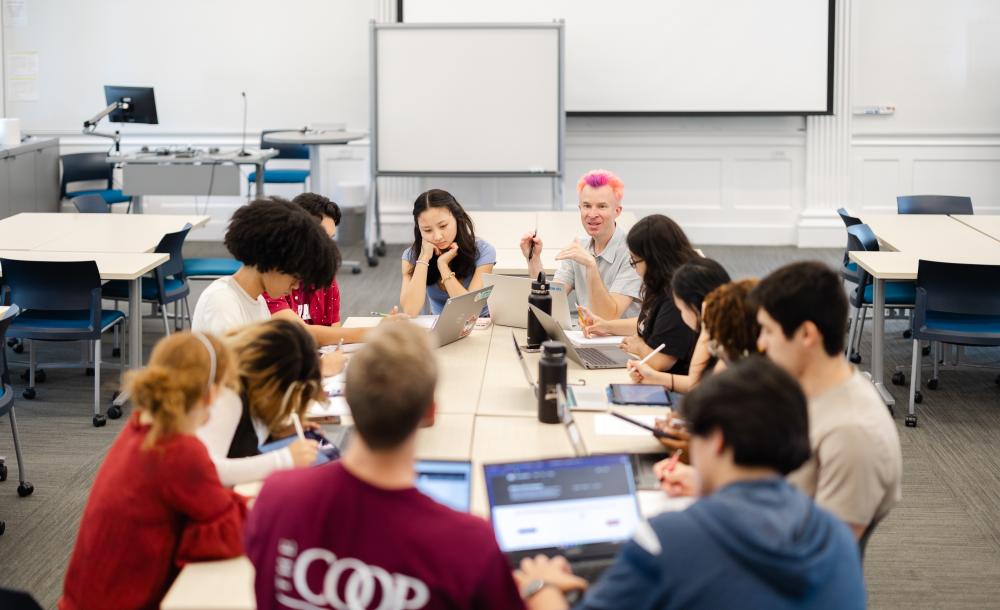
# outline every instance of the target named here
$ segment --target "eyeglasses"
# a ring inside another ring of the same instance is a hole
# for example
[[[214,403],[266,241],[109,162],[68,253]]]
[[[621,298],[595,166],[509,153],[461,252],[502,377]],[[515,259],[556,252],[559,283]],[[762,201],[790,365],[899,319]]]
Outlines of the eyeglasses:
[[[644,259],[637,259],[630,257],[629,261],[629,265],[634,269],[636,269],[637,265],[642,262],[644,262]]]

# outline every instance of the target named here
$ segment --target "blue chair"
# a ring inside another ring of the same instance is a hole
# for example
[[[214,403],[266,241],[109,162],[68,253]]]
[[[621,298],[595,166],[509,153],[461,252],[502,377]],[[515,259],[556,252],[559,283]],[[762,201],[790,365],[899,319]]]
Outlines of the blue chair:
[[[286,159],[309,160],[310,156],[309,146],[301,144],[280,144],[264,141],[264,136],[269,133],[281,131],[294,131],[286,129],[262,130],[260,147],[264,149],[269,148],[278,150],[278,155],[272,159]],[[309,169],[265,169],[263,181],[270,184],[302,184],[304,189],[310,174]],[[248,183],[252,184],[256,183],[256,170],[248,175]]]
[[[25,261],[3,258],[0,262],[4,279],[10,290],[11,302],[18,305],[21,312],[9,326],[8,335],[28,341],[29,349],[28,387],[23,392],[24,399],[35,399],[36,363],[35,341],[89,341],[93,343],[94,393],[93,424],[98,427],[106,424],[106,418],[100,412],[101,337],[105,331],[114,328],[117,342],[119,328],[124,326],[125,316],[121,311],[101,309],[101,280],[95,261],[56,262],[48,261]],[[64,368],[86,366],[87,362],[62,365],[53,363],[46,366]],[[108,412],[113,419],[121,414]]]
[[[840,272],[843,280],[856,285],[859,279],[857,264],[849,260],[849,248],[845,248],[842,266]],[[845,227],[849,227],[863,223],[859,218],[850,215],[846,209],[842,207],[836,211],[844,223]]]
[[[914,340],[908,414],[905,419],[906,426],[916,427],[915,403],[921,402],[919,388],[921,374],[919,352],[919,339],[928,340],[938,345],[947,344],[966,346],[1000,346],[1000,265],[984,265],[936,262],[920,260],[918,264],[918,276],[916,282],[916,299],[912,322],[912,335]],[[933,375],[927,385],[930,390],[938,388],[938,359],[935,354]]]
[[[113,184],[113,164],[107,162],[107,155],[103,153],[75,153],[61,156],[62,168],[62,175],[60,187],[61,198],[71,198],[82,195],[95,194],[99,195],[109,204],[128,203],[128,212],[132,209],[132,197],[123,194],[121,190],[112,188]],[[88,182],[90,181],[103,181],[106,185],[101,189],[68,190],[69,185],[76,182]]]
[[[961,196],[921,195],[897,196],[897,214],[960,214],[969,215],[974,214],[971,197]]]
[[[873,303],[873,277],[862,268],[858,267],[858,281],[856,286],[849,294],[849,302],[855,309],[855,315],[850,326],[848,348],[849,359],[855,363],[860,363],[861,357],[858,349],[862,335],[867,310],[871,308]],[[891,281],[885,283],[885,306],[897,309],[912,309],[915,298],[914,283],[907,281]],[[847,227],[849,251],[879,251],[877,238],[869,226],[865,224],[858,224]],[[894,375],[894,381],[905,382],[898,377]]]
[[[185,278],[189,280],[213,280],[221,277],[233,275],[243,266],[241,262],[233,259],[221,258],[185,258],[183,267]]]
[[[155,303],[160,307],[166,336],[171,334],[165,306],[175,303],[175,321],[180,321],[177,310],[177,304],[183,305],[185,318],[191,319],[187,299],[191,291],[184,272],[184,262],[182,252],[184,241],[192,225],[187,225],[182,230],[164,235],[154,252],[169,254],[169,260],[153,270],[151,275],[143,278],[141,284],[142,301]],[[129,300],[129,283],[125,281],[113,280],[104,285],[102,292],[104,298],[116,300]],[[130,312],[129,315],[142,315],[141,312]]]
[[[111,213],[111,207],[100,194],[88,194],[73,197],[71,201],[79,213]]]
[[[19,482],[17,492],[20,497],[25,497],[31,494],[34,489],[32,484],[26,481],[26,469],[22,454],[14,410],[14,393],[10,379],[5,350],[0,350],[0,378],[3,392],[0,396],[0,418],[5,414],[9,416],[18,466]],[[12,321],[20,312],[18,306],[12,304],[0,317],[0,346]],[[0,458],[0,481],[5,481],[8,476],[8,469],[5,463]],[[0,520],[0,535],[4,530],[3,522]]]

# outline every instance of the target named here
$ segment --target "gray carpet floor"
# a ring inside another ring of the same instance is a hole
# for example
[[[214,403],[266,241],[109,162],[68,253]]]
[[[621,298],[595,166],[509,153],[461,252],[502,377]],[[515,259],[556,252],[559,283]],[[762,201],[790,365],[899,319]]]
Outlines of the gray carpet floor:
[[[1000,608],[1000,412],[1000,388],[994,382],[997,372],[966,368],[942,373],[940,390],[924,392],[919,428],[904,428],[902,420],[907,388],[889,386],[897,401],[896,416],[904,458],[904,500],[877,529],[869,546],[864,569],[872,608]],[[0,455],[7,455],[11,478],[0,484],[0,519],[6,520],[6,533],[0,537],[0,586],[29,590],[45,608],[54,608],[90,486],[106,451],[124,420],[111,420],[105,428],[92,428],[90,418],[93,379],[76,370],[50,370],[34,401],[17,399],[16,410],[28,473],[36,491],[29,498],[17,498],[17,468],[8,419],[0,419]],[[365,315],[372,310],[386,310],[398,301],[398,258],[403,247],[393,247],[377,268],[365,268],[361,275],[340,274],[343,316]],[[801,250],[789,247],[706,247],[705,254],[718,260],[737,278],[762,275],[788,261],[811,258],[837,265],[841,255],[837,250]],[[909,364],[910,342],[900,338],[905,323],[889,322],[886,367]],[[185,249],[190,256],[225,255],[221,245],[193,242]],[[161,321],[152,318],[143,325],[146,353],[163,332]],[[79,347],[50,345],[43,348],[41,358],[78,357]],[[102,382],[102,408],[118,385],[117,371],[106,369]],[[968,359],[987,363],[1000,360],[999,351],[969,350]],[[867,368],[870,351],[870,323],[862,342],[863,368]],[[17,392],[25,385],[17,376],[24,367],[12,365]],[[344,249],[347,258],[360,258],[360,247]],[[109,344],[104,358],[112,362]]]

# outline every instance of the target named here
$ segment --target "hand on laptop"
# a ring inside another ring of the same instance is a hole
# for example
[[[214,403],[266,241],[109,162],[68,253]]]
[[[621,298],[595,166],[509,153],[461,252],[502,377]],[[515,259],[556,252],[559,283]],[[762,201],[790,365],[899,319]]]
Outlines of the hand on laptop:
[[[586,590],[588,582],[582,578],[573,574],[569,563],[562,555],[551,558],[541,554],[531,558],[527,557],[522,560],[519,569],[514,571],[514,577],[520,590],[529,583],[536,580],[542,580],[558,589],[564,593],[576,590]]]
[[[651,350],[644,340],[637,335],[632,335],[623,338],[619,346],[621,350],[627,353],[642,357],[646,356]]]
[[[677,463],[672,470],[668,470],[671,459],[667,458],[653,465],[654,472],[661,481],[661,487],[670,497],[689,496],[698,496],[700,488],[695,469],[687,464]]]

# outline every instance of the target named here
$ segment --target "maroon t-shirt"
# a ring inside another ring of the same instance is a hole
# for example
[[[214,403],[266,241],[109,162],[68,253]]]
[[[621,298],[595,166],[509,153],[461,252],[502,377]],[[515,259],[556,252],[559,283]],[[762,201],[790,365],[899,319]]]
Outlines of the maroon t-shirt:
[[[370,485],[348,472],[339,461],[319,467],[279,472],[269,477],[254,505],[246,529],[246,551],[256,568],[255,585],[258,610],[305,607],[400,610],[435,609],[522,609],[524,605],[488,522],[438,504],[415,489],[387,490]]]
[[[282,297],[271,297],[266,292],[262,294],[271,314],[287,309],[293,311],[308,324],[330,326],[340,321],[340,290],[335,278],[329,288],[314,290],[308,290],[301,288],[295,288],[288,294]]]

